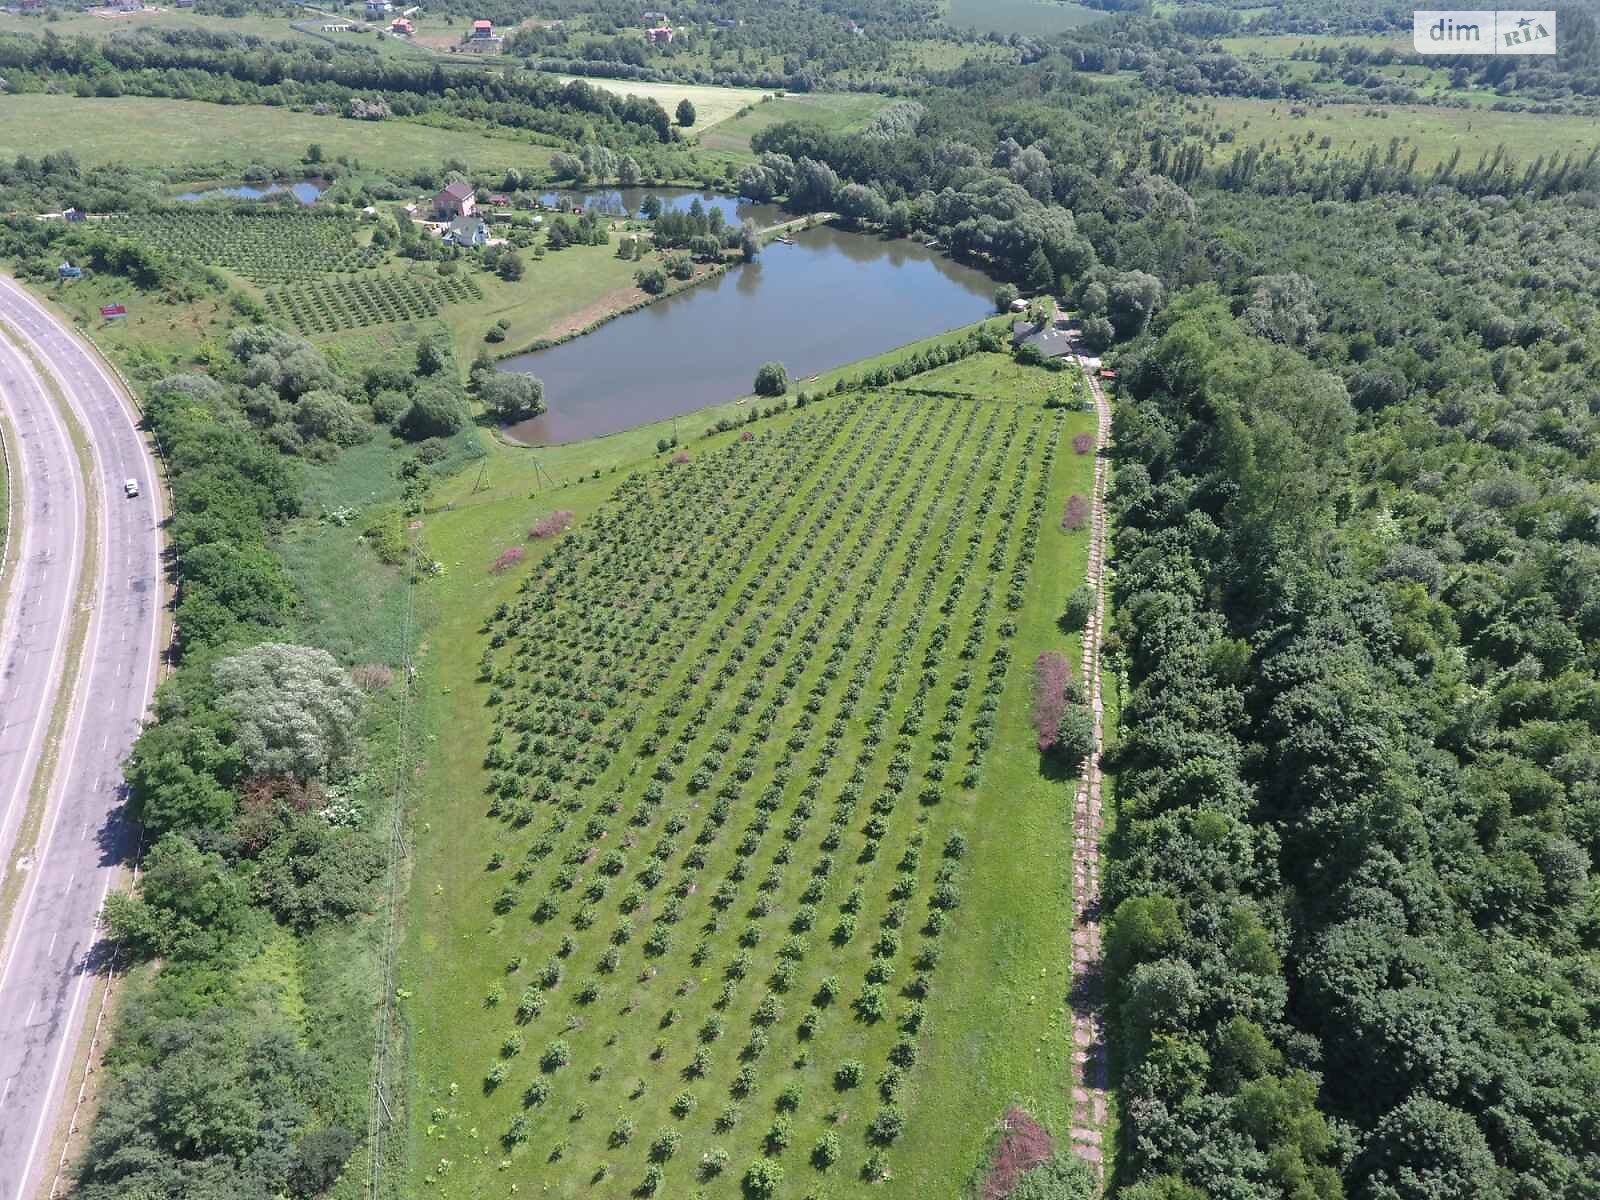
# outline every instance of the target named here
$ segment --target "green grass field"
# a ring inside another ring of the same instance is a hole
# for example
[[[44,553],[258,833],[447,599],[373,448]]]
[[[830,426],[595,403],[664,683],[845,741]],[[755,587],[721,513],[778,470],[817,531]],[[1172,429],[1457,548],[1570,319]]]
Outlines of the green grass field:
[[[975,354],[967,358],[916,376],[903,385],[910,390],[923,389],[961,392],[977,397],[1004,394],[1016,400],[1042,403],[1051,396],[1063,398],[1081,397],[1088,403],[1088,390],[1080,372],[1073,370],[1056,373],[1019,367],[1009,353],[996,352]]]
[[[620,259],[615,238],[605,246],[572,246],[537,257],[523,252],[526,271],[522,279],[512,284],[486,272],[472,275],[483,293],[483,299],[448,305],[440,314],[451,330],[463,361],[471,361],[489,327],[502,318],[510,323],[505,342],[490,349],[509,352],[590,324],[607,314],[646,297],[634,284],[635,273],[648,263]]]
[[[645,99],[655,99],[675,120],[678,104],[687,98],[696,109],[696,124],[686,134],[694,136],[716,126],[747,106],[759,102],[771,93],[756,89],[668,83],[657,83],[582,77],[582,81],[619,96],[635,95]],[[567,83],[577,76],[556,76]]]
[[[949,24],[958,28],[975,28],[982,32],[1009,34],[1049,35],[1060,33],[1089,23],[1105,16],[1103,12],[1061,0],[948,0],[946,18]]]
[[[0,32],[43,35],[47,30],[60,37],[87,37],[99,39],[134,30],[197,29],[273,39],[301,39],[305,36],[292,29],[288,19],[255,15],[251,16],[229,17],[201,14],[188,10],[152,8],[140,12],[107,14],[83,11],[54,10],[58,19],[47,20],[41,17],[0,12]]]
[[[1220,39],[1221,47],[1240,57],[1255,55],[1269,61],[1288,60],[1296,49],[1318,49],[1325,47],[1360,46],[1372,51],[1389,48],[1410,52],[1413,46],[1408,35],[1391,35],[1350,36],[1342,35],[1321,36],[1296,34],[1288,35],[1237,36]]]
[[[1041,775],[1028,721],[1030,661],[1043,648],[1076,649],[1054,626],[1062,597],[1083,574],[1087,538],[1056,528],[1067,494],[1088,491],[1093,461],[1070,446],[1093,416],[1048,412],[1031,400],[1038,372],[995,361],[969,377],[994,387],[987,400],[837,397],[736,433],[689,441],[684,465],[649,457],[646,430],[537,454],[549,475],[602,475],[528,497],[533,454],[501,447],[446,493],[425,534],[447,565],[432,629],[419,694],[433,744],[419,812],[411,928],[401,972],[418,1082],[412,1105],[412,1191],[448,1196],[620,1194],[642,1183],[659,1133],[660,1195],[733,1195],[782,1115],[772,1149],[795,1197],[823,1184],[836,1196],[859,1190],[888,1054],[916,1058],[899,1087],[906,1130],[885,1152],[892,1195],[949,1194],[978,1167],[993,1121],[1014,1101],[1064,1129],[1071,1062],[1064,935],[1069,871],[1068,784]],[[554,606],[499,625],[500,705],[476,679],[483,623],[498,601],[517,601],[520,571],[491,575],[489,561],[513,544],[573,565],[526,595],[559,597]],[[961,829],[969,848],[953,869],[963,900],[938,936],[923,934],[949,834]],[[577,514],[573,547],[523,541],[528,524],[557,507]],[[869,1022],[851,1008],[876,962],[898,967],[882,988],[890,1016]],[[998,715],[975,789],[963,786],[976,728],[991,690]],[[808,931],[792,933],[819,861],[833,857]],[[483,766],[496,716],[530,728],[504,734],[508,768]],[[576,684],[597,723],[548,725]],[[627,668],[632,683],[564,682],[553,673],[563,660],[587,676]],[[841,1143],[838,1164],[820,1172],[809,1156],[828,1131]],[[750,1088],[731,1127],[717,1129],[742,1067]],[[860,887],[856,932],[841,946],[830,937]],[[847,1058],[863,1062],[861,1086],[836,1091],[833,1075]],[[545,1073],[537,1062],[557,1038],[567,1042],[570,1064]],[[727,1169],[698,1182],[702,1154],[726,1148]],[[501,818],[485,816],[491,779],[510,788]],[[987,682],[995,648],[1008,646],[1011,666],[992,690]],[[922,1009],[900,990],[918,974],[929,977]],[[542,1011],[521,1024],[516,1011],[531,985]],[[833,1004],[811,1003],[826,976],[842,983]],[[554,956],[563,977],[554,988],[533,986]],[[619,499],[617,466],[645,473]],[[1011,612],[1008,580],[1019,565],[1026,581]],[[539,923],[530,917],[548,893],[558,912]],[[685,1077],[704,1036],[705,1075]],[[541,777],[562,801],[531,799]],[[932,943],[940,960],[912,963]],[[957,657],[972,629],[974,658]],[[730,968],[744,978],[721,995]],[[485,1084],[496,1061],[507,1078]]]
[[[1418,166],[1424,170],[1448,159],[1458,147],[1463,168],[1469,168],[1483,155],[1502,143],[1517,161],[1530,164],[1537,156],[1569,153],[1585,155],[1600,141],[1600,129],[1591,117],[1502,113],[1473,109],[1400,106],[1374,108],[1362,105],[1329,105],[1306,108],[1304,116],[1296,116],[1290,102],[1221,98],[1205,101],[1201,109],[1215,115],[1201,122],[1234,133],[1233,143],[1217,143],[1211,161],[1227,161],[1239,149],[1265,141],[1269,146],[1285,147],[1302,142],[1308,155],[1357,155],[1373,144],[1386,151],[1390,139],[1400,138],[1402,158],[1415,146],[1419,149]],[[1318,148],[1324,135],[1332,140],[1328,151]]]
[[[833,132],[845,132],[863,125],[889,101],[888,97],[873,94],[837,93],[817,93],[807,95],[791,94],[756,104],[747,112],[733,117],[701,136],[698,143],[705,149],[745,159],[751,156],[750,140],[759,132],[784,121],[811,121]]]
[[[0,158],[70,149],[84,165],[118,162],[136,166],[161,167],[192,175],[213,167],[223,171],[248,165],[300,165],[309,143],[320,143],[329,159],[342,157],[379,169],[408,173],[421,164],[436,164],[455,157],[475,170],[544,169],[552,151],[515,138],[441,129],[400,120],[366,122],[258,106],[227,106],[200,102],[133,97],[83,99],[59,95],[25,94],[4,97],[5,122],[0,122]]]

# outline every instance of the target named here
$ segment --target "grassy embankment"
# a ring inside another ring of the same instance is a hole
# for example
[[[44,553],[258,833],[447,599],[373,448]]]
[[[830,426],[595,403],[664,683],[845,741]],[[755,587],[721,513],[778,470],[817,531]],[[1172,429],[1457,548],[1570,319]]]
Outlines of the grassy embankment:
[[[573,510],[581,524],[601,506],[625,469],[648,468],[660,426],[535,453],[496,446],[481,479],[475,470],[441,494],[451,509],[428,518],[426,535],[451,572],[437,587],[430,647],[421,678],[419,704],[430,733],[430,759],[417,818],[418,848],[402,986],[415,992],[406,1013],[418,1040],[413,1167],[420,1178],[447,1156],[456,1164],[440,1194],[498,1194],[540,1167],[553,1139],[569,1135],[576,1146],[611,1126],[622,1091],[635,1075],[656,1078],[643,1058],[598,1086],[573,1084],[596,1095],[591,1114],[571,1131],[541,1132],[539,1155],[520,1150],[510,1171],[498,1172],[506,1152],[494,1141],[515,1105],[482,1096],[478,1083],[507,1022],[481,1017],[475,1003],[496,980],[508,982],[512,1008],[522,980],[504,975],[508,955],[525,949],[534,964],[548,952],[524,914],[496,922],[489,904],[502,882],[482,869],[500,828],[481,814],[489,715],[476,676],[480,624],[497,601],[515,595],[516,577],[488,575],[485,567],[504,547],[521,542],[529,520],[556,507]],[[1088,490],[1093,459],[1072,454],[1071,435],[1092,426],[1092,415],[1072,414],[1066,425],[1002,705],[999,732],[976,800],[952,800],[933,814],[934,827],[964,819],[973,842],[962,889],[968,898],[948,936],[928,1019],[935,1031],[912,1078],[908,1133],[893,1153],[896,1194],[929,1194],[975,1169],[992,1120],[1013,1100],[1027,1104],[1058,1130],[1065,1127],[1070,1032],[1065,1005],[1067,957],[1062,933],[1069,873],[1066,785],[1042,778],[1027,721],[1029,663],[1042,647],[1076,650],[1054,627],[1062,598],[1085,569],[1086,535],[1063,535],[1055,526],[1067,493]],[[987,356],[919,378],[949,388],[983,385],[993,405],[1037,410],[1040,371],[1017,368],[1002,356]],[[744,1125],[728,1135],[709,1135],[709,1123],[727,1095],[702,1088],[701,1107],[685,1128],[707,1127],[676,1158],[667,1178],[685,1184],[703,1141],[729,1145],[738,1171],[772,1112],[752,1102]],[[805,1159],[832,1091],[822,1068],[815,1067],[785,1166],[797,1186],[815,1175]],[[601,1153],[616,1164],[616,1183],[631,1186],[643,1164],[642,1144],[668,1119],[662,1107],[681,1083],[664,1078],[650,1084],[640,1115],[641,1140],[631,1150]],[[848,1098],[854,1116],[841,1129],[852,1174],[834,1171],[836,1188],[852,1179],[862,1128],[875,1105],[867,1092]],[[599,1159],[586,1150],[554,1173],[561,1192],[596,1194],[587,1181]],[[813,1049],[817,1062],[867,1036],[847,1022]],[[430,1140],[428,1112],[436,1105],[449,1108],[446,1143]],[[688,442],[697,459],[739,435]],[[553,1032],[535,1024],[529,1033],[532,1056]],[[600,1005],[589,1024],[614,1022],[615,1005]],[[800,417],[790,413],[756,427],[779,431]],[[805,1010],[806,988],[790,997],[791,1018]],[[570,485],[531,493],[551,476]],[[966,403],[910,400],[909,408]],[[618,1026],[627,1047],[641,1035]],[[735,1191],[736,1170],[716,1190]]]

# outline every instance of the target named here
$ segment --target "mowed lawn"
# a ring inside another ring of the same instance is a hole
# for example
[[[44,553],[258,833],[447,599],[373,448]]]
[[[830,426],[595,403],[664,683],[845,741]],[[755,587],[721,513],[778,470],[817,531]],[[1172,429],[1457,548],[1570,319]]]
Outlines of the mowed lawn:
[[[237,106],[139,97],[93,98],[22,93],[0,99],[0,158],[70,149],[85,166],[113,162],[186,171],[221,165],[288,165],[301,163],[309,143],[320,143],[328,159],[344,156],[374,168],[404,173],[455,158],[475,169],[544,169],[552,151],[518,138],[440,129],[400,120],[368,122],[262,106]]]
[[[1269,147],[1304,144],[1307,155],[1356,155],[1372,144],[1386,152],[1390,139],[1400,139],[1402,160],[1414,145],[1419,151],[1417,167],[1425,170],[1449,159],[1457,149],[1461,151],[1461,169],[1470,169],[1482,155],[1501,145],[1520,163],[1530,163],[1540,155],[1587,155],[1600,141],[1600,124],[1590,117],[1493,112],[1484,110],[1417,106],[1370,107],[1358,104],[1305,107],[1282,101],[1221,98],[1204,101],[1204,110],[1214,111],[1216,129],[1233,131],[1234,141],[1215,145],[1211,161],[1224,163],[1238,151],[1266,140]],[[1323,135],[1332,139],[1327,152],[1319,148]],[[1306,115],[1294,115],[1298,106]]]
[[[632,95],[655,100],[676,120],[677,107],[687,98],[696,109],[696,122],[689,134],[705,130],[727,120],[744,107],[758,102],[771,93],[757,89],[649,82],[561,75],[556,77],[568,83],[576,79],[619,96]]]
[[[698,140],[703,148],[740,157],[751,156],[751,138],[762,131],[784,121],[806,121],[815,123],[832,132],[845,132],[861,127],[889,101],[889,97],[865,93],[815,93],[811,94],[789,94],[764,100],[749,110],[704,133]]]
[[[1042,370],[988,368],[989,399],[840,396],[753,426],[754,443],[735,433],[687,442],[691,462],[674,467],[645,451],[614,475],[616,439],[594,442],[600,478],[528,495],[533,456],[496,451],[483,480],[458,480],[425,534],[446,565],[418,690],[431,748],[417,813],[410,933],[399,977],[416,1070],[409,1191],[443,1196],[623,1195],[645,1180],[655,1142],[663,1195],[737,1196],[748,1164],[769,1155],[785,1173],[779,1195],[952,1195],[979,1166],[994,1121],[1015,1101],[1064,1134],[1071,1083],[1068,960],[1071,784],[1042,773],[1028,720],[1031,659],[1043,649],[1077,650],[1055,625],[1065,594],[1083,578],[1087,535],[1057,526],[1067,495],[1090,490],[1093,459],[1071,445],[1093,416],[1050,412],[1006,393]],[[527,567],[496,576],[486,568],[508,546],[524,546],[534,570],[552,543],[526,540],[527,526],[555,508],[575,513],[575,537],[587,534],[626,471],[643,470],[656,482],[605,514],[633,562],[647,577],[662,551],[683,564],[680,582],[656,578],[686,605],[632,670],[662,673],[610,768],[591,786],[569,771],[558,793],[571,804],[535,801],[525,826],[487,815],[485,756],[496,712],[523,704],[531,677],[554,689],[568,665],[587,672],[607,638],[635,645],[636,622],[586,604],[508,633],[494,661],[510,670],[498,710],[476,677],[494,605],[516,601]],[[889,1055],[905,1040],[917,1047],[897,1095],[906,1128],[885,1152],[890,1181],[872,1189],[861,1178]],[[994,735],[974,790],[961,785],[994,651],[1009,649]],[[1042,480],[1036,551],[1015,613],[1005,597]],[[960,897],[941,935],[924,933],[940,869],[950,862]],[[874,962],[897,968],[882,988],[889,1016],[870,1021],[852,1007]],[[928,978],[918,1032],[902,1032],[915,1007],[903,990],[920,973]],[[954,758],[937,780],[934,731],[952,721]],[[842,1147],[838,1164],[822,1171],[810,1156],[828,1131]],[[647,800],[646,782],[682,754],[660,802]],[[701,791],[690,787],[708,752],[727,759]],[[854,718],[835,726],[848,681],[860,678]],[[859,1086],[839,1088],[834,1075],[850,1059],[864,1065]],[[567,479],[583,473],[582,446],[560,447]],[[867,746],[868,717],[887,698],[881,743]],[[539,1061],[555,1041],[566,1042],[569,1064],[544,1070]],[[636,744],[661,721],[670,730],[654,756]],[[859,800],[839,807],[856,763],[864,761]],[[916,695],[925,701],[920,735],[902,734]],[[856,930],[838,946],[832,932],[857,905]],[[725,1170],[701,1175],[702,1156],[728,1151]],[[708,817],[717,797],[731,795],[721,833]],[[613,880],[583,845],[623,862]],[[832,1004],[813,1004],[830,975],[842,985]],[[981,632],[972,659],[956,654],[973,625]],[[942,854],[954,831],[967,839],[959,860]],[[746,584],[755,585],[748,611],[729,609]],[[768,825],[755,801],[782,795]],[[655,929],[666,929],[666,949],[644,950]],[[768,978],[792,961],[785,991]],[[825,879],[808,916],[804,891]],[[546,895],[558,912],[532,919]],[[906,770],[897,801],[887,780]],[[563,979],[539,985],[553,961]],[[711,899],[733,897],[719,918]]]

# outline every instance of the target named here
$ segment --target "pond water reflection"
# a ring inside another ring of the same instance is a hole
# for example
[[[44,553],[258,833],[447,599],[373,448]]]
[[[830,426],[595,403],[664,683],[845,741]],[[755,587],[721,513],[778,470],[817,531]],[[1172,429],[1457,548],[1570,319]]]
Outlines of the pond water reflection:
[[[765,361],[783,361],[797,391],[810,376],[979,319],[991,311],[994,280],[979,270],[954,262],[916,243],[818,227],[766,247],[757,261],[620,318],[565,344],[504,361],[502,369],[534,373],[544,381],[548,412],[506,430],[513,439],[531,444],[551,444],[616,432],[749,394],[757,368]]]

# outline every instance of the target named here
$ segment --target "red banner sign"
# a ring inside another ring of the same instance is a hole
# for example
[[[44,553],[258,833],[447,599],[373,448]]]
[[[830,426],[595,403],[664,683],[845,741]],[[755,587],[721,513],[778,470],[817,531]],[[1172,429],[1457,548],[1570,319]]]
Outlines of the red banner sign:
[[[108,319],[116,317],[124,317],[127,315],[125,306],[121,304],[101,306],[100,311],[103,317]]]

